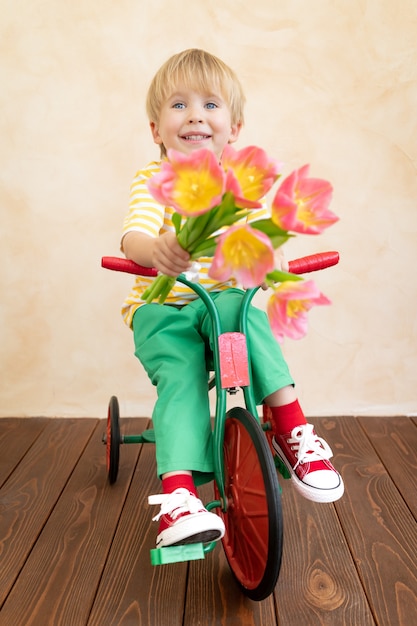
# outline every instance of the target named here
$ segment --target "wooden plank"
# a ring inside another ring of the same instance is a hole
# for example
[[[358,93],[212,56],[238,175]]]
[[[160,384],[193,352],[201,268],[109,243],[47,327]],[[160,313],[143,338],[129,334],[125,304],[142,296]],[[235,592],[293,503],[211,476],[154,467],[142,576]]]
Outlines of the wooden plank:
[[[276,624],[276,620],[273,596],[261,602],[254,602],[248,599],[240,590],[233,577],[220,542],[212,553],[207,554],[205,560],[195,561],[190,563],[184,621],[184,626],[189,626],[209,624],[213,626],[219,624],[229,625],[236,624],[246,626],[272,626]],[[213,500],[213,483],[199,487],[199,494],[204,503]]]
[[[305,499],[295,491],[290,480],[281,479],[284,520],[284,543],[282,567],[275,593],[279,622],[288,626],[297,626],[304,623],[313,626],[325,624],[373,626],[375,622],[340,524],[334,504],[315,503]],[[314,418],[314,422],[318,433],[331,445],[334,455],[332,460],[339,471],[343,465],[340,444],[333,421],[325,418]]]
[[[105,448],[100,440],[106,423],[102,421],[97,426],[57,504],[46,524],[0,614],[0,625],[21,624],[28,626],[61,626],[86,624],[101,575],[126,496],[137,458],[138,447],[126,446],[120,469],[120,481],[113,488],[108,484],[107,477]],[[68,434],[73,425],[65,424],[64,428]],[[144,427],[147,421],[142,419]]]
[[[1,487],[24,456],[28,450],[48,423],[47,418],[0,418],[0,487]]]
[[[337,462],[345,481],[346,491],[344,497],[335,504],[336,509],[375,618],[379,626],[408,626],[417,621],[417,527],[412,515],[371,444],[357,421],[348,416],[329,421],[332,426],[327,438],[337,453]]]
[[[184,622],[184,626],[205,625],[224,625],[235,624],[251,626],[273,626],[277,623],[276,619],[273,595],[261,602],[255,602],[247,598],[239,589],[232,575],[221,545],[218,545],[214,551],[206,556],[205,560],[191,562],[187,590]]]
[[[184,601],[186,590],[188,563],[182,563],[158,566],[152,566],[150,560],[150,550],[154,548],[158,524],[151,519],[159,510],[147,505],[147,495],[160,492],[160,481],[156,478],[155,445],[148,443],[141,447],[140,455],[134,475],[95,600],[88,622],[88,626],[129,626],[135,624],[164,625],[182,625]]]
[[[409,418],[403,416],[391,417],[390,418],[365,416],[357,419],[380,458],[402,496],[407,503],[416,520],[417,518],[417,427]]]
[[[281,480],[283,488],[284,542],[282,567],[275,593],[278,617],[278,623],[287,626],[298,626],[303,623],[312,626],[331,625],[374,626],[375,622],[348,547],[333,504],[314,503],[305,499],[296,493],[290,482]]]
[[[0,606],[4,601],[12,586],[75,466],[83,449],[96,425],[97,420],[70,420],[52,419],[46,426],[14,472],[0,490],[1,515],[0,520],[0,537],[1,553],[0,576],[1,581],[0,592]]]

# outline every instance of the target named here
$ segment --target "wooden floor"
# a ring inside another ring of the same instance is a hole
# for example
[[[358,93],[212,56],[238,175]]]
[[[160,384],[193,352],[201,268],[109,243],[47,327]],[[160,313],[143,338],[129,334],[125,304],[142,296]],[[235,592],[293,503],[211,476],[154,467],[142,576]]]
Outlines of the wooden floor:
[[[154,545],[156,525],[151,522],[152,511],[147,504],[147,494],[158,492],[153,445],[126,445],[121,448],[121,467],[117,483],[111,487],[106,482],[105,449],[101,442],[105,422],[94,419],[1,419],[0,429],[0,626],[82,626],[139,625],[162,626],[230,625],[301,626],[411,626],[417,623],[417,418],[341,417],[314,419],[318,432],[327,439],[334,451],[334,461],[345,479],[346,493],[338,503],[326,505],[313,504],[296,495],[288,481],[282,481],[284,516],[284,552],[280,577],[273,596],[258,604],[241,595],[233,580],[220,545],[202,561],[151,567],[149,551]],[[123,419],[122,430],[126,433],[138,433],[148,426],[148,419]],[[204,486],[203,499],[212,500],[211,486]]]

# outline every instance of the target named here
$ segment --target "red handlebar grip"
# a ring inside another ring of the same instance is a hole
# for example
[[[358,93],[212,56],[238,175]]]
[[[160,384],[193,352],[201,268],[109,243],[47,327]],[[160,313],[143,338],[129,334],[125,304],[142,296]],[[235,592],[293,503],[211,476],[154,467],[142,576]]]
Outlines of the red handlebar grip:
[[[289,264],[289,272],[296,274],[301,274],[319,270],[336,265],[339,261],[339,253],[335,251],[329,251],[311,255],[290,261]]]
[[[132,261],[124,258],[112,257],[107,256],[102,258],[101,264],[103,268],[122,272],[145,276],[149,276],[153,277],[157,276],[157,271],[155,268],[151,268],[139,265]]]

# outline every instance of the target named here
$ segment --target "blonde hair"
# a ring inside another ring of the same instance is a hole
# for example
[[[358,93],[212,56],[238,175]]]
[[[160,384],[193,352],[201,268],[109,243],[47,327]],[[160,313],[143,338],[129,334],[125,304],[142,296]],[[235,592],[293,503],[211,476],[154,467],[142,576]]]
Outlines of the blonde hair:
[[[169,58],[156,73],[149,87],[146,102],[146,109],[149,120],[157,124],[159,120],[161,109],[164,103],[175,90],[180,82],[186,87],[202,93],[220,93],[230,109],[231,119],[232,124],[244,124],[244,112],[245,96],[241,84],[233,70],[217,57],[203,50],[197,49],[187,49]],[[161,145],[161,155],[165,156],[165,147]]]

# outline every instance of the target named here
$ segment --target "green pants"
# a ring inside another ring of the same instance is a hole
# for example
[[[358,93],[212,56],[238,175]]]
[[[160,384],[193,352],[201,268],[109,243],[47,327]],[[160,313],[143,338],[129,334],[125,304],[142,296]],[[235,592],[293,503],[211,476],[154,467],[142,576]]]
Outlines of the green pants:
[[[151,381],[156,387],[158,396],[152,416],[155,431],[157,470],[159,476],[169,471],[182,470],[192,470],[199,482],[204,482],[197,475],[213,473],[212,438],[208,392],[208,376],[206,357],[212,344],[211,320],[204,304],[200,298],[181,308],[166,305],[152,304],[144,305],[137,310],[133,319],[135,353],[144,367]],[[293,383],[279,346],[272,334],[266,313],[250,305],[248,317],[248,333],[250,346],[254,399],[259,406],[264,398],[277,390]],[[238,330],[239,313],[243,292],[236,288],[211,294],[219,311],[223,332],[232,332]]]

